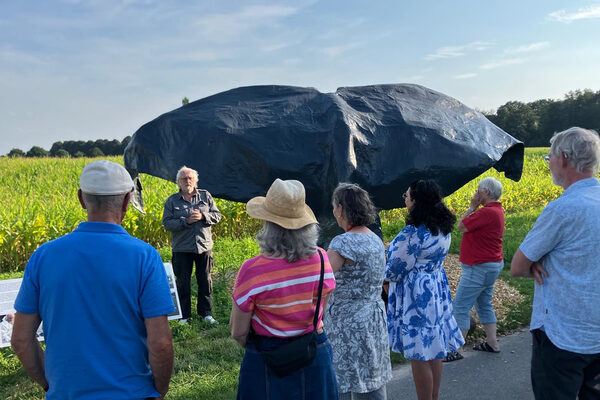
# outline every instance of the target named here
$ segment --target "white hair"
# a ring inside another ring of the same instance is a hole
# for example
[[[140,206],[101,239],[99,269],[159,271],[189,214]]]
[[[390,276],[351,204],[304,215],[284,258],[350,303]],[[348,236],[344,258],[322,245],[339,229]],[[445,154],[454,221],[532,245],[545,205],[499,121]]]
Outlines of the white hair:
[[[550,141],[552,154],[558,156],[562,153],[564,156],[579,173],[586,173],[591,172],[595,175],[598,172],[600,159],[600,138],[597,132],[593,130],[584,129],[579,127],[573,127],[566,130],[554,134]]]
[[[262,252],[277,258],[284,258],[289,262],[294,262],[300,259],[306,259],[317,253],[318,225],[313,223],[301,228],[294,230],[284,228],[274,223],[268,221],[264,221],[262,229],[257,236],[257,240]]]
[[[176,183],[178,187],[180,187],[179,180],[183,172],[187,171],[191,171],[195,182],[198,182],[198,177],[199,179],[198,173],[197,171],[184,165],[177,171],[176,178]]]
[[[501,197],[503,188],[500,181],[493,177],[486,177],[480,181],[478,187],[484,190],[488,190],[490,196],[492,200],[497,200]]]

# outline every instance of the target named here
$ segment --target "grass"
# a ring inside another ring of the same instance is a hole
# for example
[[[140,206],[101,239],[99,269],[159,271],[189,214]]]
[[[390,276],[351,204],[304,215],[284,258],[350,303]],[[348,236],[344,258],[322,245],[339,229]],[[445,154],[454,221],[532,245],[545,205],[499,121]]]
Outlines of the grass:
[[[228,322],[231,305],[231,290],[237,270],[243,261],[258,254],[259,249],[253,237],[260,223],[247,217],[243,204],[216,200],[225,218],[214,229],[215,245],[213,252],[216,261],[213,282],[214,316],[221,323],[215,327],[197,320],[186,326],[171,321],[176,354],[175,368],[168,399],[235,399],[239,367],[244,351],[229,337]],[[79,171],[91,159],[34,159],[20,160],[0,158],[0,201],[4,206],[0,208],[0,280],[21,277],[27,259],[39,244],[70,232],[85,216],[76,202],[75,195]],[[510,277],[508,266],[514,253],[545,205],[560,194],[561,190],[552,184],[549,173],[541,158],[548,149],[526,149],[523,178],[516,184],[491,169],[444,200],[456,214],[464,212],[479,180],[485,176],[493,176],[501,180],[504,186],[503,203],[507,212],[504,248],[506,266],[500,277],[526,295],[525,301],[511,309],[505,322],[499,324],[499,333],[506,333],[529,323],[533,291],[533,280]],[[176,190],[174,184],[153,177],[143,176],[146,215],[142,215],[132,211],[128,212],[124,225],[127,231],[157,247],[164,261],[171,261],[169,237],[160,224],[163,201]],[[2,348],[0,352],[0,399],[34,399],[43,397],[43,392],[26,375],[11,348]],[[389,242],[404,226],[405,209],[381,211],[382,227],[385,241]],[[461,234],[455,230],[450,252],[458,254]],[[392,362],[403,362],[403,357],[393,353]],[[197,290],[193,282],[193,294]]]

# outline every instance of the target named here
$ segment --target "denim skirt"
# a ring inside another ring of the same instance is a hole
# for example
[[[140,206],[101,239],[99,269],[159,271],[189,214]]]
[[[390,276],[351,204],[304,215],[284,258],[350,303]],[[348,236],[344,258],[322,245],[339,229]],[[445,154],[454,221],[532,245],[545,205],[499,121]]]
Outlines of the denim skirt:
[[[238,387],[237,400],[338,400],[338,387],[332,360],[332,349],[325,332],[316,335],[317,347],[317,354],[311,365],[285,378],[279,378],[270,371],[264,362],[262,357],[251,340],[246,344],[245,353],[240,369]],[[275,338],[260,336],[256,339],[261,350],[272,350],[290,341],[290,339]]]

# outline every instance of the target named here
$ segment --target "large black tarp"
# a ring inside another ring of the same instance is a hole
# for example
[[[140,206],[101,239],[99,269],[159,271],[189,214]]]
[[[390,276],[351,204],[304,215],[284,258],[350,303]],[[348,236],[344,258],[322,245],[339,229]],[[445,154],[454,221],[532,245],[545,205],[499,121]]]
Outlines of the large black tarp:
[[[177,170],[183,165],[196,169],[200,175],[199,186],[208,190],[215,197],[244,202],[257,195],[264,195],[275,178],[299,180],[305,185],[308,203],[320,220],[329,219],[331,214],[330,197],[338,182],[356,182],[370,192],[377,207],[383,210],[404,206],[402,194],[414,179],[436,179],[447,196],[491,167],[504,172],[507,177],[516,180],[521,179],[524,145],[490,122],[479,112],[442,93],[415,84],[391,84],[340,88],[334,93],[322,93],[312,88],[284,86],[254,86],[237,88],[198,100],[162,115],[140,127],[125,150],[125,165],[133,176],[143,173],[174,181]]]

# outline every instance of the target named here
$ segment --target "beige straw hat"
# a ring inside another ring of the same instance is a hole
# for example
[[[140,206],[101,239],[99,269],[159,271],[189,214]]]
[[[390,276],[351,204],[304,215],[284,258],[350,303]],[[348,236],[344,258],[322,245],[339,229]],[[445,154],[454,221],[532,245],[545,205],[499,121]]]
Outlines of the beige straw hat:
[[[286,229],[299,229],[313,223],[318,223],[312,211],[309,206],[305,204],[305,189],[301,182],[294,180],[286,180],[276,179],[267,192],[266,197],[260,196],[250,199],[247,204],[246,208],[248,215],[254,218],[272,222]]]

